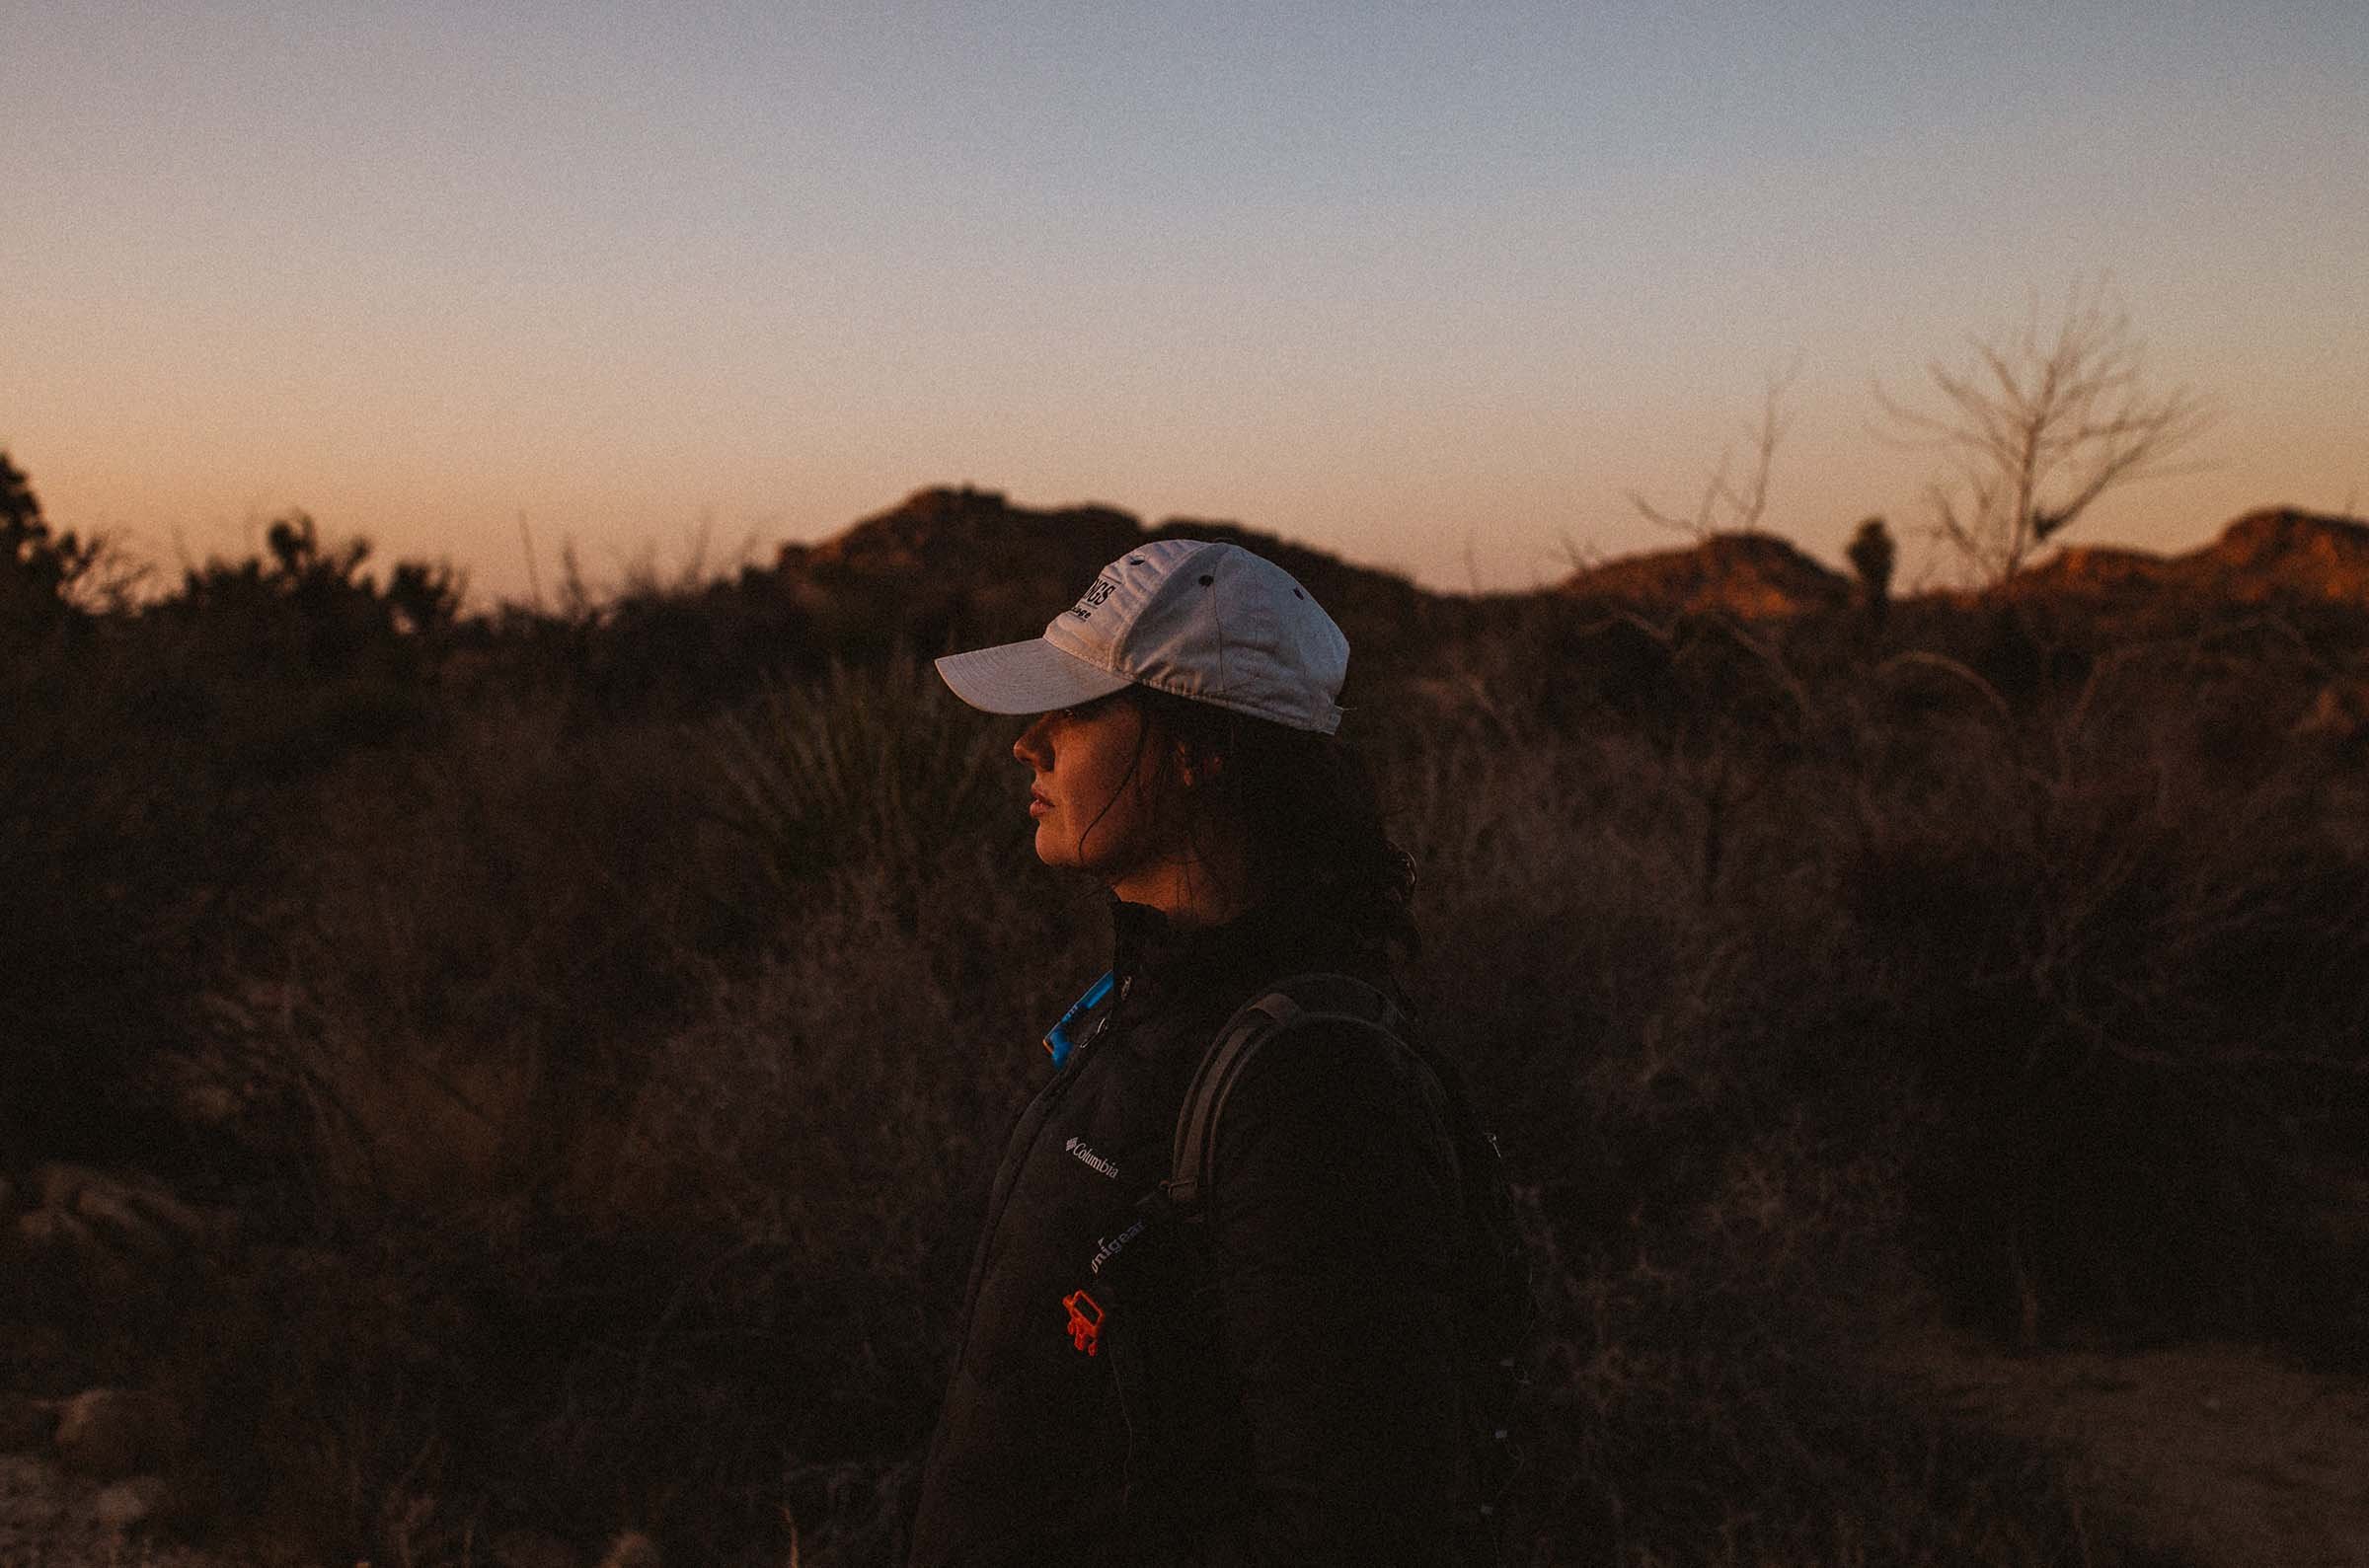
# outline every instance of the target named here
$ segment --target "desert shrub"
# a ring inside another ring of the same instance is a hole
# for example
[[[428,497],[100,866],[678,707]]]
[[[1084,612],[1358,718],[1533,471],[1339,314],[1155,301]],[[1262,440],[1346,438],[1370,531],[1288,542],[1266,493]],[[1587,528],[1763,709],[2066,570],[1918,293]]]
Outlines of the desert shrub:
[[[1829,1155],[1778,1134],[1734,1154],[1710,1200],[1627,1266],[1593,1266],[1561,1257],[1551,1231],[1539,1239],[1546,1257],[1547,1341],[1523,1431],[1524,1483],[1514,1501],[1515,1561],[1666,1564],[2135,1565],[2171,1561],[2142,1551],[2069,1490],[2054,1456],[1949,1416],[1912,1384],[1871,1365],[1866,1346],[1915,1297],[1878,1239],[1887,1232],[1898,1184],[1881,1166],[1835,1166]]]
[[[404,746],[429,731],[436,714],[435,648],[458,599],[448,572],[406,562],[386,592],[361,572],[366,545],[328,546],[300,514],[271,525],[269,561],[214,562],[189,572],[178,591],[143,606],[116,592],[83,605],[71,593],[101,558],[97,547],[47,533],[12,469],[4,545],[13,596],[38,592],[46,609],[36,626],[19,605],[0,613],[0,940],[11,958],[0,984],[0,1040],[8,1041],[11,1092],[0,1105],[0,1151],[101,1157],[198,1173],[204,1157],[166,1110],[168,1069],[204,1036],[202,1005],[220,951],[252,927],[275,864],[301,851],[306,787],[357,751]]]
[[[0,662],[0,1039],[9,1088],[0,1097],[0,1164],[46,1154],[146,1164],[172,1160],[184,1143],[155,1090],[155,1067],[190,1040],[210,933],[245,886],[269,835],[251,777],[206,734],[179,724],[171,673],[120,624],[86,623]]]
[[[213,1026],[210,1048],[184,1071],[243,1110],[253,1137],[267,1144],[297,1130],[284,1157],[304,1160],[331,1210],[344,1192],[418,1196],[536,1188],[562,1181],[587,1139],[616,1120],[600,1110],[629,1088],[647,1041],[678,1017],[708,918],[690,877],[699,800],[675,762],[680,736],[668,725],[622,725],[587,735],[553,710],[492,707],[454,717],[436,743],[355,761],[312,782],[276,849],[270,902],[258,905],[219,954],[219,980],[206,999]]]
[[[26,474],[0,449],[0,653],[38,645],[67,624],[82,618],[83,608],[79,601],[87,581],[109,554],[107,541],[51,528]]]
[[[867,864],[891,881],[914,885],[941,855],[991,847],[1013,864],[1025,863],[1025,786],[1011,753],[1012,727],[958,704],[911,655],[901,652],[875,666],[835,665],[815,681],[771,685],[750,702],[723,710],[708,722],[700,751],[712,770],[709,816],[713,852],[738,861],[737,870],[714,867],[717,885],[745,880],[762,889],[778,919],[782,900],[801,896],[812,880],[843,864]]]
[[[2368,1125],[2357,1090],[2363,1002],[2358,988],[2369,900],[2369,863],[2314,806],[2325,762],[2286,740],[2280,709],[2249,674],[2242,697],[2199,673],[2187,648],[2169,663],[2126,660],[2109,685],[2088,682],[2078,698],[1976,744],[1961,729],[1903,726],[1891,742],[1913,790],[1882,787],[1847,875],[1847,906],[1870,945],[1858,973],[1887,976],[1901,1033],[1917,1062],[1923,1157],[1914,1172],[1932,1262],[1983,1318],[2027,1340],[2046,1325],[2140,1336],[2212,1330],[2317,1340],[2358,1308],[2328,1289],[2325,1255],[2293,1243]],[[2254,730],[2251,766],[2228,765],[2230,729]]]
[[[768,683],[813,675],[838,649],[817,637],[808,612],[776,590],[763,573],[745,569],[733,580],[702,581],[696,566],[675,581],[660,581],[646,573],[607,603],[579,612],[578,655],[566,672],[572,686],[610,713],[660,711],[693,718],[763,690]]]
[[[140,610],[135,622],[143,661],[169,679],[178,721],[205,735],[222,756],[269,786],[294,786],[359,749],[403,744],[428,729],[436,715],[437,676],[458,600],[459,584],[449,569],[419,562],[397,563],[390,590],[364,568],[372,550],[367,540],[327,541],[312,518],[299,512],[272,522],[267,536],[268,557],[211,561],[186,570],[179,590]]]

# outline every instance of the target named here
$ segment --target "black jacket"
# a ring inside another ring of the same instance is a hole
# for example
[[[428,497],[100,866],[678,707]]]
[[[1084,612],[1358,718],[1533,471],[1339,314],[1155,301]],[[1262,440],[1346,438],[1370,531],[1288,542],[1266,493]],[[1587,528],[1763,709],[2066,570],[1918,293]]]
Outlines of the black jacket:
[[[1230,1098],[1218,1132],[1203,1224],[1135,1226],[1141,1197],[1166,1175],[1179,1104],[1202,1054],[1235,1008],[1287,975],[1332,969],[1388,985],[1380,962],[1276,915],[1260,912],[1212,932],[1177,933],[1155,911],[1116,906],[1118,994],[1074,1033],[1084,1042],[1022,1115],[995,1181],[967,1292],[962,1344],[924,1476],[911,1559],[913,1565],[1451,1563],[1467,1471],[1452,1270],[1459,1199],[1453,1148],[1435,1081],[1369,1031],[1318,1023],[1297,1027],[1258,1053]]]

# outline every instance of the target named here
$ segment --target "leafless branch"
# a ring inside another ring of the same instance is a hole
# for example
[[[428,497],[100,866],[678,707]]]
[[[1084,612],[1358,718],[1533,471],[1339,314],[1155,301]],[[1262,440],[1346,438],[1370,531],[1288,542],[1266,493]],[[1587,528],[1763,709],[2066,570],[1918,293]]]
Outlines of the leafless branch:
[[[1743,479],[1730,478],[1734,462],[1734,447],[1723,449],[1718,464],[1709,477],[1691,517],[1682,517],[1657,507],[1640,491],[1630,490],[1625,495],[1639,515],[1658,527],[1684,534],[1700,543],[1718,533],[1755,532],[1766,509],[1775,453],[1794,418],[1785,407],[1786,396],[1798,373],[1798,364],[1782,374],[1772,374],[1765,381],[1761,411],[1745,432],[1751,451],[1751,469]]]
[[[1895,396],[1878,383],[1873,392],[1884,418],[1876,434],[1894,445],[1937,452],[1949,474],[1929,488],[1936,533],[1991,582],[2005,581],[2107,490],[2167,471],[2167,460],[2205,431],[2215,417],[2210,406],[2188,386],[2155,390],[2145,374],[2144,347],[2103,280],[2074,286],[2054,325],[2044,325],[2036,294],[2020,336],[1968,339],[1969,357],[1955,367],[1934,359],[1924,367],[1930,395],[1921,403]]]

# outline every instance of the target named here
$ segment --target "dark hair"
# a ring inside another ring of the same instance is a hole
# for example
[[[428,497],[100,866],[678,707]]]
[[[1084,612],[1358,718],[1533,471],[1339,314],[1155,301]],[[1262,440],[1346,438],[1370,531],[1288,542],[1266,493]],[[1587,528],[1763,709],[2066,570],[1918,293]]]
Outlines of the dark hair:
[[[1386,834],[1380,797],[1370,767],[1357,748],[1336,736],[1300,729],[1137,685],[1123,693],[1144,714],[1146,743],[1173,737],[1191,757],[1221,760],[1205,798],[1243,824],[1260,902],[1360,944],[1378,944],[1412,953],[1418,947],[1412,915],[1415,862]]]

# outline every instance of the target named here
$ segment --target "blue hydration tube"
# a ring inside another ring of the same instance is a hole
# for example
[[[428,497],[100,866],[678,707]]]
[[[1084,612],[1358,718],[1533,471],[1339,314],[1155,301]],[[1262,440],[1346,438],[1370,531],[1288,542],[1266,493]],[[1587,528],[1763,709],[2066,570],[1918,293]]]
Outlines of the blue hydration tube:
[[[1074,1049],[1076,1043],[1069,1034],[1070,1026],[1108,997],[1115,984],[1115,971],[1107,971],[1091,985],[1086,992],[1047,1032],[1043,1041],[1045,1049],[1050,1053],[1056,1072],[1064,1068]]]

